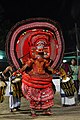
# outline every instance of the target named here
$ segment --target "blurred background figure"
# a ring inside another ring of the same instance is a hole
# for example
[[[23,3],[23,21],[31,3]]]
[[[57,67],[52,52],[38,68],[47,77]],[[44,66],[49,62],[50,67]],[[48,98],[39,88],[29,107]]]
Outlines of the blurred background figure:
[[[0,102],[1,104],[4,100],[5,91],[7,86],[7,83],[5,82],[4,75],[3,76],[2,72],[0,72]]]
[[[78,102],[78,98],[79,86],[78,74],[79,72],[79,66],[77,65],[77,61],[74,57],[71,61],[71,65],[70,66],[72,70],[72,79],[74,83],[75,87],[77,91],[75,95],[76,105]]]
[[[79,86],[78,97],[79,105],[80,103],[80,63],[78,69],[78,74]],[[79,62],[80,62],[80,61],[79,60]]]

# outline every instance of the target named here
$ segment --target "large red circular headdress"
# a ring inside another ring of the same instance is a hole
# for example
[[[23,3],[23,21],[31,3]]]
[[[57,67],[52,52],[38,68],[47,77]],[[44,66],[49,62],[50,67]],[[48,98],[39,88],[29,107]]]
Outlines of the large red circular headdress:
[[[17,70],[22,64],[26,64],[25,63],[30,56],[31,48],[35,46],[37,42],[43,39],[47,45],[48,47],[49,45],[50,51],[50,59],[54,60],[53,61],[53,63],[51,67],[55,69],[57,69],[61,63],[63,57],[64,49],[64,42],[61,29],[58,23],[52,20],[45,18],[35,18],[31,19],[23,20],[19,22],[15,25],[14,25],[10,31],[7,36],[5,50],[6,48],[6,53],[8,60],[8,61],[10,65],[14,65]]]

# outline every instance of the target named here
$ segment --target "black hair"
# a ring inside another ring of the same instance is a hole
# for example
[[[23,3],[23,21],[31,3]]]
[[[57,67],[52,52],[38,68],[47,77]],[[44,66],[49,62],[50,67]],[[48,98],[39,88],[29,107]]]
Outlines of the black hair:
[[[76,58],[72,58],[71,62],[73,59],[76,63],[77,65],[77,59]]]

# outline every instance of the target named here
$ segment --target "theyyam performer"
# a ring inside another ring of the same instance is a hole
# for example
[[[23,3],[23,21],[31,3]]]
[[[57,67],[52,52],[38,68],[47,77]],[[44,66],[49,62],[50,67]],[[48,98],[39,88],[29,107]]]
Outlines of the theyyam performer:
[[[48,114],[51,115],[52,113],[51,108],[54,104],[54,100],[53,102],[54,96],[53,86],[52,79],[52,75],[57,72],[56,71],[59,67],[62,61],[64,50],[64,42],[61,29],[58,23],[49,19],[45,18],[33,18],[25,20],[19,22],[15,25],[13,27],[10,31],[7,37],[6,44],[6,53],[8,58],[9,64],[13,64],[14,65],[16,69],[18,69],[21,74],[22,72],[22,92],[27,101],[28,99],[30,103],[31,113],[32,116],[36,116],[36,110],[40,110],[39,109],[43,110],[44,114]]]

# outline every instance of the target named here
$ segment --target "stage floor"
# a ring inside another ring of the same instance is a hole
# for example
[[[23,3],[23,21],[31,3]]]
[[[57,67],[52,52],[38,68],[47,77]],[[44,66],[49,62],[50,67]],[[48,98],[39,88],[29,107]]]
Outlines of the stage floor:
[[[33,119],[36,120],[80,120],[80,105],[76,106],[68,107],[62,107],[61,104],[60,99],[60,95],[61,94],[57,93],[56,92],[54,100],[55,104],[52,109],[53,113],[53,115],[49,116],[44,116],[42,113],[42,111],[37,111],[37,115],[39,115]],[[7,106],[9,106],[9,102],[7,101],[9,101],[9,97],[7,96],[5,96],[5,99],[3,103],[0,103],[0,120],[32,120],[33,118],[32,119],[30,112],[29,103],[30,102],[26,101],[26,99],[22,97],[21,102],[21,110],[17,112],[12,113],[9,111],[9,107]]]

